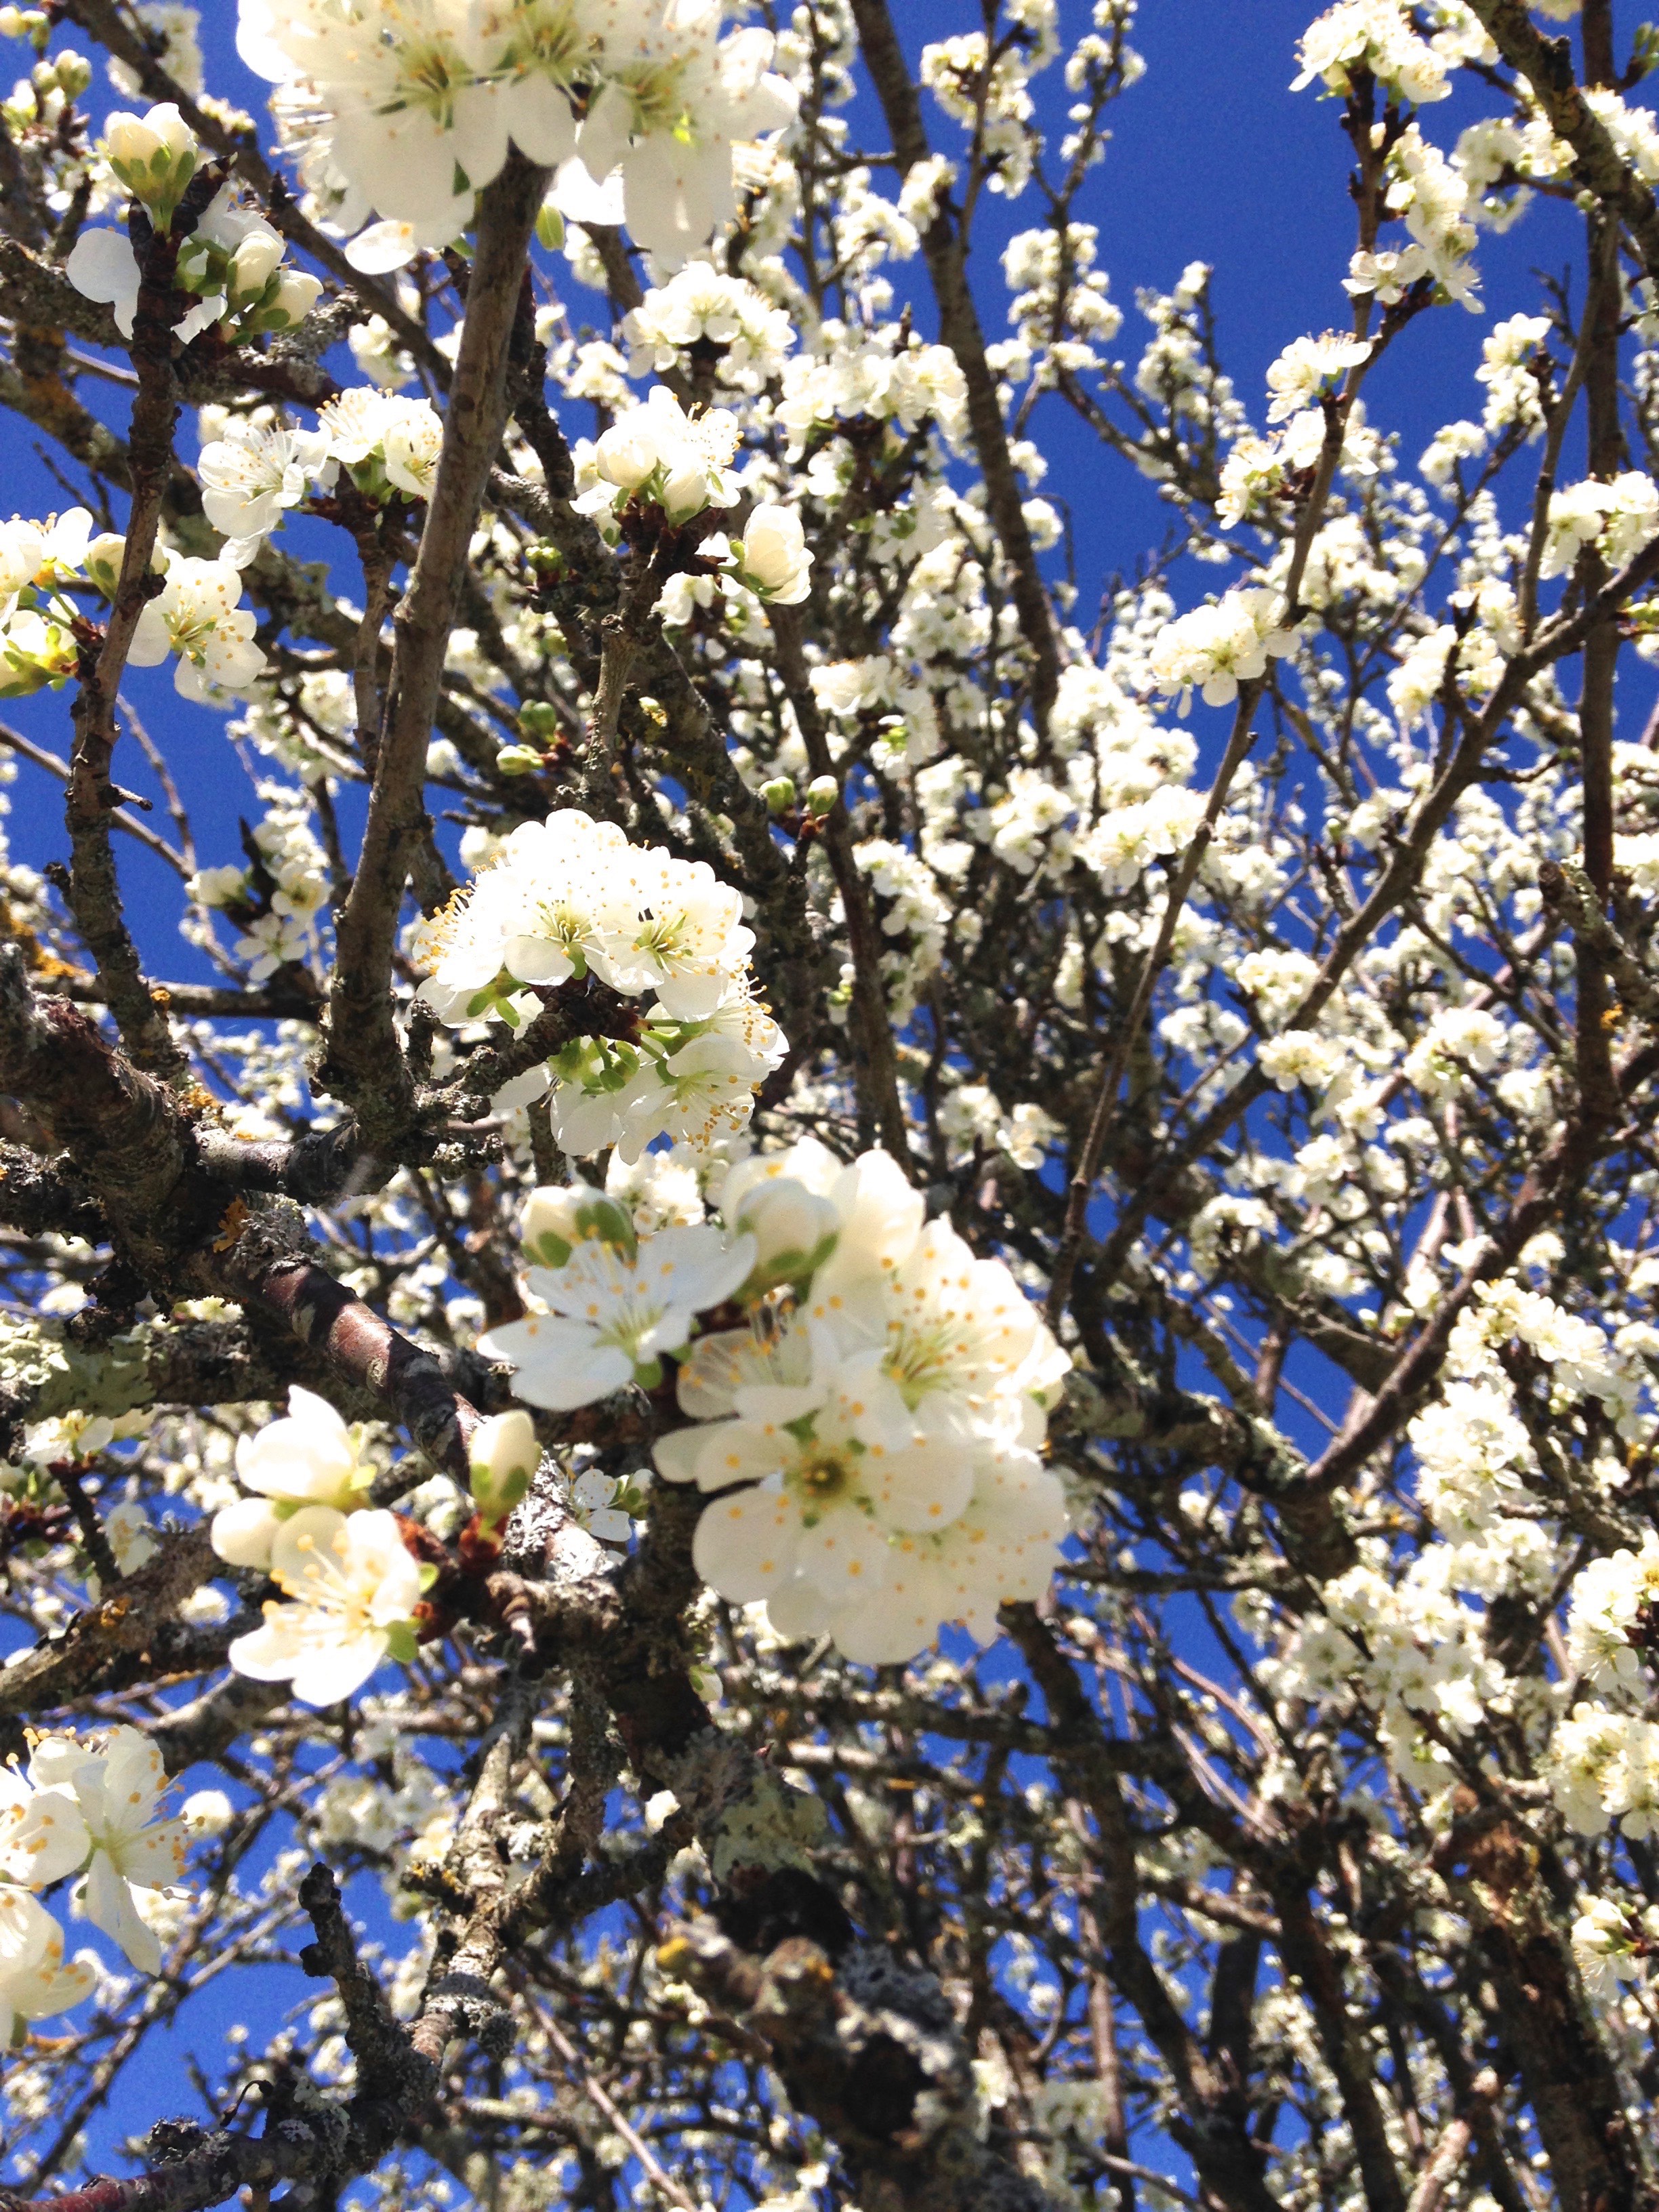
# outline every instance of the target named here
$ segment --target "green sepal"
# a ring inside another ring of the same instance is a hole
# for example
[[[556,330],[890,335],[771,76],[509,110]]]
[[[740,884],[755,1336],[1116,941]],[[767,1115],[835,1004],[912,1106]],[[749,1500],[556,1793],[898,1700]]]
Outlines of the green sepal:
[[[404,1665],[415,1662],[418,1651],[418,1644],[414,1624],[407,1620],[391,1624],[386,1632],[386,1650],[389,1657]]]
[[[502,1526],[531,1488],[534,1469],[527,1468],[514,1468],[493,1483],[488,1468],[475,1464],[471,1470],[470,1487],[482,1528],[492,1532]]]

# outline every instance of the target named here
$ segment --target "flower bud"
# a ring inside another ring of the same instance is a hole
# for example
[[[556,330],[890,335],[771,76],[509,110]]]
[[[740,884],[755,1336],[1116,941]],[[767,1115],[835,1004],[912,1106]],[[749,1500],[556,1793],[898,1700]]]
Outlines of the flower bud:
[[[93,76],[92,65],[88,58],[72,50],[65,49],[56,57],[52,65],[57,87],[70,99],[76,98],[88,88]]]
[[[92,539],[88,547],[85,560],[86,572],[89,579],[105,596],[112,599],[118,584],[125,555],[125,541],[124,535],[113,532],[104,532]]]
[[[527,701],[518,708],[519,723],[527,738],[539,741],[544,745],[551,743],[560,733],[560,724],[557,710],[547,702]]]
[[[702,511],[709,503],[708,471],[700,458],[681,456],[665,470],[659,496],[661,507],[671,522],[685,521]]]
[[[839,1230],[839,1213],[831,1201],[791,1178],[779,1177],[760,1182],[740,1201],[733,1226],[755,1237],[757,1255],[750,1284],[758,1290],[783,1282],[804,1282],[834,1249]]]
[[[231,262],[228,289],[233,302],[257,298],[264,290],[282,260],[284,248],[282,240],[269,231],[255,230],[240,240]]]
[[[526,1205],[520,1230],[525,1250],[536,1261],[552,1268],[564,1266],[575,1245],[591,1238],[631,1251],[637,1241],[629,1209],[602,1192],[580,1183],[568,1188],[542,1187],[532,1191]]]
[[[840,795],[840,787],[837,779],[826,775],[815,778],[808,786],[805,802],[806,812],[817,817],[825,817],[832,811]]]
[[[257,319],[259,327],[278,330],[297,325],[311,312],[322,291],[322,284],[317,277],[301,270],[286,270],[282,274],[274,297],[258,313]]]
[[[198,164],[198,152],[196,139],[174,104],[166,103],[153,106],[143,118],[119,111],[108,118],[103,149],[113,172],[124,185],[151,210],[158,224],[169,220]]]
[[[531,1415],[519,1408],[483,1420],[473,1432],[469,1446],[471,1490],[482,1522],[489,1528],[501,1525],[530,1489],[539,1458],[539,1450]]]
[[[544,754],[531,746],[509,744],[500,747],[495,757],[495,767],[498,773],[508,776],[516,776],[538,772],[544,764]]]
[[[793,779],[786,775],[773,779],[762,785],[760,793],[770,811],[775,813],[782,813],[793,805],[797,798],[797,789]]]
[[[812,555],[805,550],[802,522],[796,509],[763,505],[752,512],[743,539],[737,550],[743,577],[766,601],[781,605],[798,605],[808,596]]]
[[[645,424],[637,421],[637,416],[646,410],[635,410],[611,425],[599,439],[595,452],[595,466],[602,478],[623,489],[633,492],[657,469],[660,457],[654,440]]]

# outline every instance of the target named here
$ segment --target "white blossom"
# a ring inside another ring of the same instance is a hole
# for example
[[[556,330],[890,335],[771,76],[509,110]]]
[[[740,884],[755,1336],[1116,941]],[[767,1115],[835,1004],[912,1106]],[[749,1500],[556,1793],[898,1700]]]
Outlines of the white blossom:
[[[422,1588],[419,1567],[404,1545],[395,1515],[381,1509],[343,1514],[326,1505],[308,1505],[283,1522],[273,1543],[270,1571],[289,1602],[266,1602],[263,1625],[232,1643],[229,1657],[236,1670],[260,1681],[291,1681],[294,1695],[305,1704],[325,1707],[353,1696],[388,1656],[413,1655],[413,1619]]]

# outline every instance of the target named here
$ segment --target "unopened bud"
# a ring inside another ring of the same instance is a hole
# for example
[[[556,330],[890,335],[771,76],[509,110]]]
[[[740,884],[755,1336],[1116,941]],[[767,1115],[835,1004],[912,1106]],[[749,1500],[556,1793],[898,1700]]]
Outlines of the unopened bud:
[[[258,229],[243,239],[234,252],[229,270],[228,289],[233,302],[255,298],[262,294],[282,259],[284,248],[281,238],[270,232]]]
[[[143,118],[118,112],[108,118],[103,149],[113,172],[127,189],[150,209],[159,224],[168,222],[197,166],[198,152],[196,138],[174,104],[166,103],[153,106]]]
[[[782,776],[769,780],[761,787],[761,795],[770,811],[775,813],[782,813],[794,805],[797,796],[796,786],[791,777]]]
[[[544,766],[544,755],[533,747],[526,745],[504,745],[498,750],[495,758],[495,766],[499,774],[507,776],[516,776],[535,773]]]
[[[118,584],[125,549],[125,538],[119,533],[105,532],[92,539],[87,549],[85,565],[88,577],[106,597],[112,598]]]
[[[257,329],[281,330],[297,325],[311,312],[322,291],[321,280],[302,270],[283,270],[273,296],[258,313],[253,320]]]
[[[830,1255],[837,1240],[840,1224],[837,1209],[827,1197],[817,1195],[791,1177],[762,1181],[736,1208],[734,1226],[754,1236],[757,1255],[750,1287],[756,1291],[781,1282],[804,1282]]]
[[[624,416],[604,432],[596,443],[594,458],[597,471],[602,478],[625,491],[634,491],[649,477],[659,465],[661,455],[647,422],[637,419],[648,414],[648,410],[640,408]]]
[[[501,1525],[530,1489],[540,1455],[532,1418],[522,1410],[516,1409],[483,1420],[472,1434],[469,1447],[471,1494],[477,1507],[480,1521],[489,1528]]]
[[[835,777],[827,775],[815,778],[808,786],[805,802],[807,813],[818,817],[825,817],[832,811],[840,795],[840,784]]]

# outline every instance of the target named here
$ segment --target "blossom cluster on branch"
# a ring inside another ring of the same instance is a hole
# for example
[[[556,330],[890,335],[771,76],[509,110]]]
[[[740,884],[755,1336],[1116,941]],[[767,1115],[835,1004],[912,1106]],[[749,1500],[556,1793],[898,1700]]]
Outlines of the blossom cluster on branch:
[[[440,1020],[457,1024],[489,1018],[517,1032],[542,1016],[544,994],[592,981],[620,1000],[649,999],[641,1009],[622,1008],[611,1032],[585,1028],[580,996],[569,1002],[569,1040],[495,1091],[497,1108],[526,1105],[554,1087],[551,1111],[560,1146],[580,1158],[617,1146],[628,1161],[664,1133],[701,1149],[746,1127],[760,1081],[786,1057],[787,1042],[756,993],[748,962],[754,933],[742,923],[742,897],[702,862],[686,862],[659,848],[635,848],[616,826],[570,808],[521,825],[501,843],[483,872],[416,933],[414,956],[430,972],[421,995]]]

